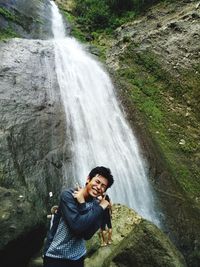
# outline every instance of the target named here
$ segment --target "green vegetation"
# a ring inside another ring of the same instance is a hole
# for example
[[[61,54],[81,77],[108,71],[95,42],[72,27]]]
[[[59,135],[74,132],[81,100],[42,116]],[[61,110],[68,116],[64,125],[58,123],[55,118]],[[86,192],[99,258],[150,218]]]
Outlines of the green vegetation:
[[[200,176],[200,170],[198,165],[200,144],[198,138],[198,129],[199,121],[195,112],[187,116],[187,104],[182,96],[183,92],[192,95],[197,90],[196,85],[196,77],[192,76],[190,72],[184,74],[184,80],[189,81],[187,85],[181,83],[183,80],[176,80],[167,72],[163,69],[155,55],[147,51],[140,54],[134,51],[135,45],[129,45],[125,52],[120,58],[120,67],[116,73],[116,80],[119,81],[120,92],[130,105],[136,106],[144,120],[145,120],[152,136],[161,149],[170,167],[174,177],[181,186],[184,192],[194,199],[199,196],[200,184],[199,178]],[[191,111],[189,106],[190,113]]]
[[[10,24],[10,21],[13,22],[20,24],[21,24],[20,18],[5,8],[1,7],[0,8],[0,15],[1,15],[7,20],[8,20],[9,27],[8,25],[8,27],[4,29],[0,29],[0,40],[11,38],[18,37],[18,35],[12,28]]]
[[[66,18],[66,19],[70,24],[72,28],[71,34],[77,39],[81,41],[81,42],[85,42],[86,41],[85,39],[85,35],[79,28],[75,21],[75,19],[73,15],[68,12],[64,10],[63,9],[63,13]]]
[[[38,28],[38,32],[40,27],[44,23],[42,19],[35,15],[34,14],[32,9],[31,8],[27,14],[16,9],[12,8],[8,9],[0,6],[0,16],[4,16],[3,17],[6,21],[6,27],[3,23],[3,27],[2,29],[0,24],[0,39],[4,39],[16,37],[20,37],[20,34],[18,34],[14,31],[16,31],[20,32],[23,36],[22,31],[21,26],[27,33],[30,33],[32,23],[33,24],[37,24]],[[19,27],[21,30],[18,31]]]
[[[21,23],[20,20],[20,18],[11,12],[7,9],[2,7],[0,7],[0,15],[1,15],[6,18],[6,19],[11,21],[16,22],[19,24]]]
[[[18,37],[18,34],[14,32],[11,28],[6,28],[8,29],[2,30],[0,32],[0,40],[2,40],[10,38]]]
[[[153,3],[157,0],[142,0],[144,1],[136,0],[122,0],[124,1],[116,0],[100,0],[102,1],[94,0],[75,0],[73,7],[69,10],[66,3],[58,1],[59,8],[63,10],[65,15],[72,26],[72,35],[81,40],[81,41],[85,41],[85,35],[90,34],[93,40],[98,35],[103,32],[107,34],[112,34],[114,29],[121,25],[125,23],[133,20],[138,14],[142,12]]]
[[[94,0],[75,0],[74,6],[72,10],[73,15],[75,15],[77,22],[82,26],[82,30],[86,32],[90,32],[90,30],[95,31],[106,31],[110,32],[117,27],[129,21],[134,20],[135,16],[143,12],[154,3],[159,2],[159,0],[117,0],[100,0],[102,1]],[[165,0],[160,0],[161,3]]]
[[[140,2],[142,1],[126,0],[122,1],[110,0],[109,1],[105,0],[100,1],[94,0],[76,0],[75,5],[72,11],[77,18],[77,23],[79,23],[84,31],[88,32],[92,29],[94,31],[111,30],[133,18],[138,10],[135,5],[135,9],[133,2]]]

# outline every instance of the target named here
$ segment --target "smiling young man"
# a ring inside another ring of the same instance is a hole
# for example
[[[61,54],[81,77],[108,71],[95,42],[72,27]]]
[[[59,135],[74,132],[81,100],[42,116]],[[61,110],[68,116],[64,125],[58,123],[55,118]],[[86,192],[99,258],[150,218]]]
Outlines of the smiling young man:
[[[44,254],[44,267],[84,267],[84,257],[86,253],[85,241],[91,238],[100,227],[104,210],[108,207],[109,203],[104,197],[100,202],[96,198],[102,195],[113,183],[113,178],[110,169],[102,166],[92,169],[87,178],[85,186],[83,188],[69,189],[63,192],[62,193],[59,208],[55,218],[51,229],[48,234]]]

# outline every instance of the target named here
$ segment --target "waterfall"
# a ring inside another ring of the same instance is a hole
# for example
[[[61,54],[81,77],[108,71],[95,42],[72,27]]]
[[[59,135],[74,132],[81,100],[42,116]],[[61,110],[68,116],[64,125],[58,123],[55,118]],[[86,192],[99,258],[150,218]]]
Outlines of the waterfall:
[[[155,210],[154,199],[151,187],[148,181],[146,164],[144,160],[141,156],[137,141],[121,110],[116,98],[113,85],[111,80],[101,64],[94,59],[74,38],[66,37],[64,26],[61,15],[55,3],[51,0],[52,8],[52,28],[54,36],[56,69],[62,99],[64,104],[68,129],[70,129],[72,157],[71,170],[66,170],[66,179],[71,179],[71,174],[77,182],[83,185],[90,170],[97,166],[105,166],[110,168],[114,177],[115,182],[112,188],[107,191],[113,202],[125,204],[135,210],[145,218],[159,225],[158,215]]]

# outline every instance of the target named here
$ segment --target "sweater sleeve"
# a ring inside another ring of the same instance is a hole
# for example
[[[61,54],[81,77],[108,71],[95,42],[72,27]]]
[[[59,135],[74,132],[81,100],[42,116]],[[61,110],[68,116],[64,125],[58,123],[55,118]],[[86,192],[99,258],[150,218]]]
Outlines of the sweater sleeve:
[[[76,235],[84,237],[86,239],[88,239],[98,230],[99,226],[99,221],[101,221],[101,217],[103,213],[103,208],[98,204],[92,205],[94,206],[90,209],[86,209],[86,203],[79,204],[74,198],[72,194],[73,191],[69,190],[65,191],[61,194],[61,200],[60,204],[62,215],[65,221],[67,222],[71,229]]]

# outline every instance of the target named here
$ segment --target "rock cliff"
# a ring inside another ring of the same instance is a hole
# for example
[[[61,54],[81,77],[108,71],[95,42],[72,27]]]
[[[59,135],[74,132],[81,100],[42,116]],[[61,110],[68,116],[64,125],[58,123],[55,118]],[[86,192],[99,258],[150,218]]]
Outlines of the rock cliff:
[[[154,6],[146,12],[145,16],[140,16],[135,20],[123,25],[115,31],[115,39],[108,42],[100,36],[99,41],[108,45],[106,62],[116,82],[119,97],[127,113],[130,122],[133,126],[143,149],[144,156],[149,160],[149,173],[152,178],[153,184],[165,215],[164,221],[172,239],[185,255],[189,266],[198,266],[199,262],[200,226],[199,222],[200,208],[199,196],[200,184],[199,153],[200,145],[199,133],[200,129],[199,112],[199,83],[200,79],[199,64],[199,33],[200,9],[198,1],[172,1],[172,3],[166,2]]]
[[[63,183],[62,176],[63,170],[62,161],[66,159],[65,142],[65,117],[60,98],[59,88],[57,82],[54,63],[53,43],[49,41],[11,39],[13,40],[1,42],[0,51],[1,64],[0,69],[0,157],[0,199],[1,203],[0,212],[0,232],[1,236],[0,245],[0,251],[1,263],[5,258],[8,265],[17,262],[19,266],[24,266],[23,264],[43,240],[45,233],[45,225],[47,212],[46,208],[55,203]],[[54,193],[50,199],[49,192]]]
[[[46,39],[52,37],[51,24],[51,20],[50,11],[51,13],[50,1],[46,0],[42,1],[42,0],[31,1],[19,0],[0,0],[0,37],[16,37],[33,38]]]

